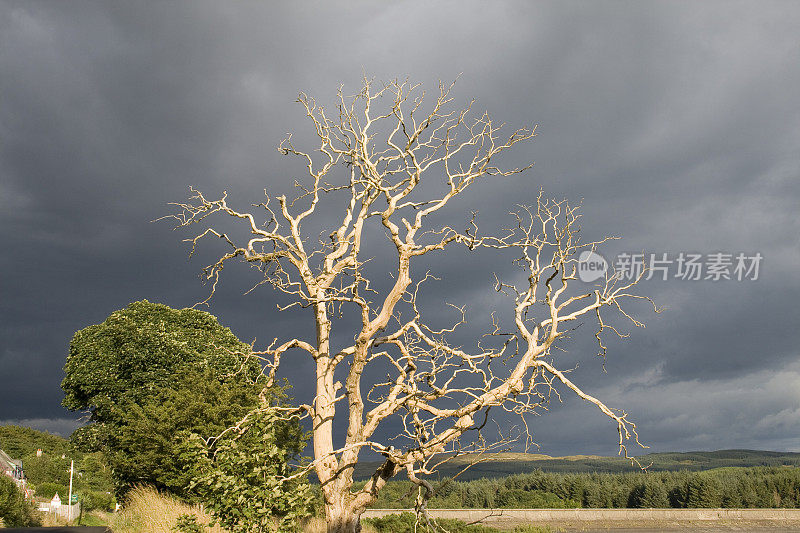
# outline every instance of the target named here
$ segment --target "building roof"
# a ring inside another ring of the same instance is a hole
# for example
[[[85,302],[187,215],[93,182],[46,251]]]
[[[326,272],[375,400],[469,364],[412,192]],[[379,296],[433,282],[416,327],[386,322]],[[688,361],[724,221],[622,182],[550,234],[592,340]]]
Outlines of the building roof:
[[[7,454],[2,450],[0,448],[0,467],[12,469],[16,467],[22,467],[22,461],[13,459]]]

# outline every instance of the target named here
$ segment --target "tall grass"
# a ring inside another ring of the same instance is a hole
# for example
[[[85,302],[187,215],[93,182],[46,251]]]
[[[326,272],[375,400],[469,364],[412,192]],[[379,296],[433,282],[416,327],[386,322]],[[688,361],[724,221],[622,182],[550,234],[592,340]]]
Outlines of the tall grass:
[[[64,518],[60,517],[48,512],[42,512],[39,514],[42,527],[61,527],[69,525],[69,522]]]
[[[161,493],[151,487],[141,486],[133,489],[128,495],[126,503],[122,510],[111,517],[108,524],[114,533],[175,533],[174,527],[179,516],[187,514],[197,516],[197,522],[205,525],[211,523],[212,517],[199,505],[189,505],[169,495]],[[325,533],[327,528],[324,519],[317,517],[313,517],[303,525],[301,530],[305,533]],[[207,533],[228,533],[226,530],[217,525],[212,528],[205,528]],[[365,528],[363,533],[372,533],[369,528]]]
[[[175,533],[173,529],[179,516],[186,514],[196,516],[199,523],[208,524],[213,519],[200,506],[187,504],[166,494],[162,494],[150,487],[136,487],[129,494],[124,508],[113,517],[109,524],[114,533]],[[211,533],[227,533],[219,525],[206,529]]]

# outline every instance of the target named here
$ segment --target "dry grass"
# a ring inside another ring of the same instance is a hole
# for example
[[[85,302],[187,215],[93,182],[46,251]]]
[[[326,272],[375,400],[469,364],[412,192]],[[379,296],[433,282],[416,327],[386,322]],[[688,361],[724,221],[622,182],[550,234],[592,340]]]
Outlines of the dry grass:
[[[125,507],[111,519],[109,524],[114,533],[174,533],[173,528],[179,516],[184,514],[195,515],[199,523],[208,524],[212,518],[198,505],[191,506],[172,497],[160,493],[151,487],[137,487],[130,492]],[[227,532],[218,525],[206,530],[211,533],[223,533]]]
[[[303,533],[326,533],[327,529],[325,519],[318,517],[312,517],[305,525],[303,529]]]
[[[188,514],[197,516],[198,523],[207,524],[212,520],[211,516],[204,511],[201,506],[191,506],[168,495],[160,493],[151,487],[137,487],[129,493],[126,505],[120,512],[108,517],[109,527],[116,533],[175,533],[173,529],[179,516],[184,514]],[[327,529],[324,518],[314,517],[307,522],[301,530],[305,533],[325,533]],[[228,533],[226,530],[217,525],[212,528],[205,529],[210,533]],[[369,528],[364,528],[363,533],[372,533]]]
[[[41,525],[44,527],[61,527],[69,525],[69,523],[66,518],[58,516],[52,513],[46,512],[39,512],[39,517],[41,521]]]

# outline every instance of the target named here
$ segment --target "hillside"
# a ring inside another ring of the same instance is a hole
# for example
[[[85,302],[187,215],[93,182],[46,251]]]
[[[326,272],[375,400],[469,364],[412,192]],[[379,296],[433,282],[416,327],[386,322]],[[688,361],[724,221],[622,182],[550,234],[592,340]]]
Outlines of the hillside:
[[[0,426],[0,448],[10,456],[15,459],[19,459],[25,456],[35,453],[37,449],[42,449],[45,453],[53,455],[60,455],[69,452],[69,441],[60,436],[24,427],[9,425],[5,426]]]
[[[59,488],[64,489],[69,483],[69,470],[72,459],[77,475],[74,480],[75,491],[93,491],[104,493],[112,491],[111,472],[103,453],[83,453],[72,448],[68,440],[56,435],[23,427],[8,425],[0,427],[0,449],[7,453],[11,458],[23,461],[24,471],[29,483],[42,494],[46,494]],[[40,458],[36,453],[39,448],[44,452]]]
[[[638,467],[622,457],[608,457],[592,455],[580,455],[557,457],[542,454],[502,453],[472,466],[458,477],[462,480],[502,477],[539,470],[556,473],[617,473],[639,471]],[[639,462],[651,471],[701,471],[724,467],[791,466],[800,466],[800,453],[736,449],[732,450],[654,453],[638,456]],[[59,436],[18,426],[0,426],[0,448],[15,459],[33,455],[38,448],[42,448],[46,455],[55,456],[70,452],[69,441]],[[440,477],[451,477],[466,467],[475,457],[466,455],[453,459],[440,469]],[[376,461],[360,463],[357,467],[355,477],[360,480],[370,477],[380,463]]]
[[[638,471],[639,467],[624,458],[584,455],[553,457],[542,454],[504,453],[474,465],[460,475],[459,479],[463,481],[484,478],[494,478],[539,470],[556,473],[617,473]],[[713,451],[652,453],[636,457],[640,463],[651,471],[701,471],[724,467],[789,466],[800,466],[800,453],[751,450],[720,450]],[[440,468],[439,477],[451,477],[466,467],[475,458],[467,455],[453,459]],[[362,463],[356,470],[356,479],[367,479],[375,470],[380,463]]]

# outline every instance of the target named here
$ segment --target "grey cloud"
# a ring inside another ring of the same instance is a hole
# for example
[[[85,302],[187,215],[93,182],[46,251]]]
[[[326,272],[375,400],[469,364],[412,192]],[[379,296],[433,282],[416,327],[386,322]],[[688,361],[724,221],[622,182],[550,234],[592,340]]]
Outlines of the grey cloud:
[[[217,249],[210,243],[193,261],[168,222],[149,222],[171,211],[166,202],[184,200],[189,184],[215,195],[227,188],[233,203],[245,207],[264,189],[285,193],[303,168],[273,149],[288,130],[307,142],[311,135],[294,100],[302,89],[329,106],[340,83],[354,90],[362,73],[382,79],[407,76],[426,85],[457,78],[456,103],[476,97],[476,106],[512,127],[539,123],[537,140],[504,160],[511,167],[535,161],[534,169],[517,178],[478,185],[442,222],[460,225],[477,209],[485,228],[501,227],[514,203],[533,203],[540,187],[550,196],[584,200],[584,238],[623,235],[605,251],[760,251],[765,257],[761,280],[751,283],[647,282],[640,289],[668,308],[661,316],[640,308],[648,327],[625,341],[612,341],[604,375],[586,323],[561,357],[589,387],[608,394],[617,406],[637,405],[637,420],[663,420],[643,427],[656,448],[729,447],[793,448],[790,424],[796,418],[796,402],[777,393],[796,359],[800,245],[797,203],[800,196],[800,116],[798,110],[800,9],[788,3],[640,3],[503,2],[488,10],[478,2],[371,4],[307,3],[276,6],[260,3],[181,2],[146,6],[122,2],[55,4],[10,1],[0,6],[0,233],[2,367],[17,369],[25,379],[0,381],[0,419],[61,419],[60,370],[71,334],[135,300],[146,298],[179,307],[193,304],[207,295],[196,274]],[[468,305],[477,324],[485,324],[488,310],[503,303],[489,286],[492,272],[511,279],[516,273],[504,257],[456,253],[419,266],[442,277],[426,293],[431,316],[439,317],[442,301]],[[242,297],[254,280],[249,268],[230,269],[210,310],[243,339],[266,342],[279,333],[308,334],[302,313],[274,313],[277,297],[266,289]],[[545,452],[556,454],[602,448],[589,428],[605,427],[597,415],[568,403],[537,422]],[[753,407],[741,411],[742,426],[726,427],[724,404],[736,397],[726,389],[748,396]],[[714,392],[702,417],[685,413],[710,391]],[[638,375],[651,376],[647,395],[629,383]],[[311,394],[303,379],[295,379],[298,398]],[[742,375],[758,375],[767,388],[741,380]],[[378,257],[373,267],[380,276],[390,268]],[[669,403],[673,395],[683,395],[685,403]],[[672,404],[671,414],[656,408]]]

